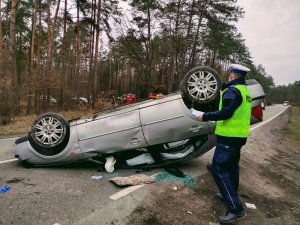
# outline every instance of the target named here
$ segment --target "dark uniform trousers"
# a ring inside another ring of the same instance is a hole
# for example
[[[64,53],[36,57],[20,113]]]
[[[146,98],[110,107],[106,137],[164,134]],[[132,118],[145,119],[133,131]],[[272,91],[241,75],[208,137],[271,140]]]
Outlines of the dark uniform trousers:
[[[224,201],[228,208],[229,212],[238,213],[244,210],[244,209],[238,195],[239,177],[239,165],[241,146],[242,148],[243,144],[234,144],[230,146],[223,144],[218,142],[216,146],[215,152],[213,157],[212,170],[213,177],[223,197]]]

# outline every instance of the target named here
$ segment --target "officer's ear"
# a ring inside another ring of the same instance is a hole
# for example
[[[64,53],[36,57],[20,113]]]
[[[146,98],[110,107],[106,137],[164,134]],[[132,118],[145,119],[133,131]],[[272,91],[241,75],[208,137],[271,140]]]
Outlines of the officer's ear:
[[[234,73],[235,79],[242,77],[242,75]]]

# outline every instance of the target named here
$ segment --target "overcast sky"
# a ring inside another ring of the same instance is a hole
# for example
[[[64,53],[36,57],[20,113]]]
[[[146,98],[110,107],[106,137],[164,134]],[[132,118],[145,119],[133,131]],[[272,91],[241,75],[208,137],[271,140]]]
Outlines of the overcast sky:
[[[276,85],[288,84],[300,79],[300,0],[238,0],[238,4],[244,8],[245,13],[244,18],[241,18],[237,25],[238,29],[246,40],[246,45],[249,49],[253,59],[256,65],[261,64],[265,68],[267,73],[273,77]]]

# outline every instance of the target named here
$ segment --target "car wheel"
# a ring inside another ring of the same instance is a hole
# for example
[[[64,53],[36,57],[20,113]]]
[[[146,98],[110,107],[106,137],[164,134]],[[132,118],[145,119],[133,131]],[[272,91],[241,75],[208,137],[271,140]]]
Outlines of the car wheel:
[[[70,130],[68,122],[61,116],[57,114],[53,113],[47,113],[38,117],[34,122],[32,126],[32,129],[29,135],[29,140],[32,145],[36,151],[43,155],[52,156],[57,154],[63,151],[66,146],[68,142]]]
[[[204,66],[200,66],[194,68],[187,72],[184,78],[180,84],[179,88],[183,93],[184,97],[190,101],[199,105],[206,105],[211,103],[215,101],[219,96],[221,86],[221,82],[220,77],[216,71],[208,67]]]

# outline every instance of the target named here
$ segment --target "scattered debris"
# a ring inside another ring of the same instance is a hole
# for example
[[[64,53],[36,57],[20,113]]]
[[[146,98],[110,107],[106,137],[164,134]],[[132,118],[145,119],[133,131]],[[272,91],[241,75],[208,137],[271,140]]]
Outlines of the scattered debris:
[[[15,177],[11,179],[6,181],[8,183],[17,183],[24,180],[24,178],[21,178]]]
[[[8,185],[3,185],[0,189],[0,193],[4,193],[11,189],[12,188]]]
[[[174,185],[173,190],[177,191],[179,189],[177,188],[179,187],[175,186]]]
[[[103,175],[103,179],[107,179],[108,180],[115,177],[121,176],[125,176],[128,174],[124,175],[124,172],[120,171],[115,171],[111,173],[105,173],[101,175]]]
[[[209,222],[209,225],[219,225],[219,223]]]
[[[171,174],[165,171],[162,171],[155,175],[155,180],[158,181],[173,181],[182,183],[187,186],[192,187],[194,187],[196,185],[196,181],[192,175],[190,174],[185,174],[185,177],[178,177]]]
[[[93,180],[98,180],[103,178],[103,176],[99,175],[95,175],[90,178]]]
[[[112,156],[106,158],[105,169],[108,173],[112,173],[114,170],[114,164],[116,163],[116,159]]]
[[[255,205],[256,204],[249,203],[245,203],[246,207],[252,209],[257,209]]]
[[[165,172],[166,171],[169,173],[178,177],[185,177],[184,173],[180,170],[177,168],[176,168],[169,167],[165,168]]]
[[[153,183],[155,181],[154,178],[151,177],[143,174],[137,174],[126,177],[115,177],[111,179],[110,180],[110,181],[119,186],[129,186],[142,184],[146,184]]]
[[[29,187],[33,187],[37,185],[38,184],[31,183],[23,182],[24,185]]]
[[[193,213],[191,211],[187,211],[188,214],[193,215]]]

